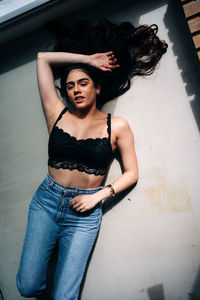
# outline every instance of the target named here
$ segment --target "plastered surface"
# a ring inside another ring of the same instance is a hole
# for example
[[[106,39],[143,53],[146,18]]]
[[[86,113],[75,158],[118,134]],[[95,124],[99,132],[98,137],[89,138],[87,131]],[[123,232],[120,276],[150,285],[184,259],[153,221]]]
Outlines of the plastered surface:
[[[140,176],[138,183],[135,188],[111,204],[107,203],[98,239],[88,268],[82,293],[82,300],[179,300],[200,299],[199,274],[200,254],[200,204],[199,200],[200,148],[198,113],[198,85],[199,71],[188,32],[181,35],[181,28],[185,29],[180,9],[175,2],[169,1],[124,1],[117,4],[112,1],[108,3],[103,2],[88,10],[77,11],[76,19],[84,17],[95,21],[103,16],[115,21],[129,20],[136,24],[159,24],[159,34],[169,45],[167,53],[152,76],[145,78],[134,78],[131,89],[124,95],[106,104],[102,109],[112,114],[124,117],[129,123],[134,133]],[[52,36],[42,28],[27,36],[14,41],[3,48],[2,72],[0,81],[1,99],[0,121],[1,180],[0,257],[0,286],[5,300],[19,300],[23,299],[18,293],[15,282],[15,277],[18,266],[25,230],[28,206],[35,190],[47,171],[47,151],[48,135],[36,81],[36,55],[52,42]],[[116,159],[111,166],[107,179],[108,184],[121,175],[121,169]],[[67,22],[72,22],[75,15],[70,15]]]

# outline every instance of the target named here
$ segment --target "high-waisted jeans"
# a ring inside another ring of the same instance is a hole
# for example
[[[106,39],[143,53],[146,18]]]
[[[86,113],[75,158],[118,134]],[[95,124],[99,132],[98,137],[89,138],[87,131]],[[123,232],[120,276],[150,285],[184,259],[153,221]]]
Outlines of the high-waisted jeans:
[[[86,189],[69,187],[58,184],[48,173],[45,178],[36,191],[29,206],[28,220],[19,269],[17,275],[17,286],[22,296],[27,297],[36,297],[41,295],[45,292],[47,285],[47,272],[49,260],[56,243],[58,244],[58,254],[57,265],[53,284],[52,297],[53,300],[74,300],[78,299],[80,286],[84,273],[89,255],[96,238],[100,226],[102,215],[102,202],[98,203],[93,209],[82,213],[76,212],[73,208],[69,207],[69,201],[78,195],[92,194],[103,188],[103,186],[96,188]]]

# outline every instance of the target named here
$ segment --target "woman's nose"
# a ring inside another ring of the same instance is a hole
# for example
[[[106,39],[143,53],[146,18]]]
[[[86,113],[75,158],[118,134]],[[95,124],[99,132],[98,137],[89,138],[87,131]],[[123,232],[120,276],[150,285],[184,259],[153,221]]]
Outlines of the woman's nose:
[[[80,91],[79,86],[76,84],[75,83],[74,90],[74,94],[81,92]]]

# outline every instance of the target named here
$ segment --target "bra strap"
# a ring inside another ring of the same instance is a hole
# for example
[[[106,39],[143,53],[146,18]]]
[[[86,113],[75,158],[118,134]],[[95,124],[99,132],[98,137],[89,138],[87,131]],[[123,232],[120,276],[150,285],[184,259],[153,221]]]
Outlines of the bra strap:
[[[107,126],[108,138],[110,142],[111,136],[111,115],[112,114],[108,113],[107,120]]]
[[[66,106],[61,112],[56,121],[53,127],[55,127],[57,123],[62,117],[62,115],[66,112],[68,108]]]

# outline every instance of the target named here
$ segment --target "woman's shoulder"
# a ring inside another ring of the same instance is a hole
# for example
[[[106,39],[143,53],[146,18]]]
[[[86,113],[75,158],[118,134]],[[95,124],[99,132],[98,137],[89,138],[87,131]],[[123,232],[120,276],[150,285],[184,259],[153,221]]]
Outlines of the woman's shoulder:
[[[127,120],[124,118],[120,116],[115,116],[111,115],[111,119],[112,127],[115,127],[116,130],[123,130],[129,128],[130,126]]]
[[[129,128],[130,128],[130,126],[127,120],[124,118],[120,116],[116,116],[111,114],[111,113],[107,113],[101,112],[101,116],[104,118],[107,118],[108,114],[110,114],[111,118],[111,126],[112,130],[115,130],[116,132],[121,130],[125,130]]]
[[[131,128],[127,120],[124,118],[120,116],[111,116],[111,129],[112,135],[117,141],[117,139],[128,135],[132,132],[133,133]]]

